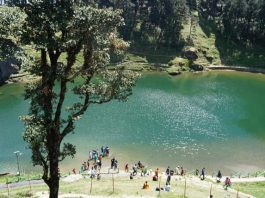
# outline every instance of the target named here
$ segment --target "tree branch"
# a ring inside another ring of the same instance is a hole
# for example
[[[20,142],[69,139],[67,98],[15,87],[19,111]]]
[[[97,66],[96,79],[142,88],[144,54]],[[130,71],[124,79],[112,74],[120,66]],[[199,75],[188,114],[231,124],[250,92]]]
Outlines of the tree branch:
[[[88,93],[85,97],[83,105],[81,109],[73,114],[68,120],[68,123],[64,129],[61,134],[61,140],[69,133],[71,132],[74,126],[74,119],[78,117],[79,116],[83,115],[84,113],[87,109],[90,104],[89,101],[89,97]]]

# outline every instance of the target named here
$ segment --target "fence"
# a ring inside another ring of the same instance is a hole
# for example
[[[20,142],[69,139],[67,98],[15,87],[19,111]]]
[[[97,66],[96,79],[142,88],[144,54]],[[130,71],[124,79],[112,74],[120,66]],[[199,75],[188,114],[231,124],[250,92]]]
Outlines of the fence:
[[[41,175],[23,175],[16,178],[15,177],[11,178],[7,178],[5,183],[6,183],[4,187],[0,185],[0,197],[3,198],[15,196],[19,193],[23,197],[31,197],[36,190],[39,189],[36,184],[45,184],[41,179]],[[187,171],[185,177],[179,177],[182,179],[176,182],[182,185],[178,185],[180,189],[179,190],[183,189],[183,197],[187,197],[189,194],[189,183],[186,176],[190,176],[195,175],[196,171]],[[115,193],[116,188],[115,183],[115,175],[119,175],[120,171],[118,168],[116,170],[112,169],[107,169],[107,171],[99,173],[101,175],[109,175],[110,180],[108,181],[112,183],[111,187],[112,189],[112,193]],[[244,174],[238,172],[231,175],[232,178],[239,177],[237,178],[256,177],[265,177],[265,171],[260,171],[252,173]],[[89,186],[89,194],[93,194],[93,181],[98,177],[89,177],[92,175],[88,173],[82,173],[83,177],[89,179],[90,182],[88,182]],[[213,196],[215,187],[214,188],[213,183],[209,183],[209,197]],[[159,187],[158,197],[161,192],[161,184],[162,180],[160,175],[158,183]],[[239,197],[239,191],[237,190],[234,197]],[[22,192],[19,192],[18,187],[23,187]],[[213,173],[212,176],[213,177],[217,174]],[[47,186],[45,190],[48,190]],[[62,176],[65,177],[66,175]]]

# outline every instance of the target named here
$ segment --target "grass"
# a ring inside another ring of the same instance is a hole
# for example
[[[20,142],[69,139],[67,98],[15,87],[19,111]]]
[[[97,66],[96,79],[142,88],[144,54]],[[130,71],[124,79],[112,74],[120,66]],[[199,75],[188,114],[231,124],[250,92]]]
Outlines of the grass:
[[[197,62],[205,66],[209,64],[217,65],[224,64],[222,65],[233,66],[258,67],[265,67],[265,47],[257,44],[248,46],[244,45],[240,42],[229,40],[220,35],[216,29],[213,24],[197,16],[197,13],[193,13],[197,17],[197,22],[194,26],[192,33],[192,45],[199,50],[199,57]],[[187,41],[189,36],[190,28],[190,23],[186,23],[182,32],[183,38]]]
[[[26,181],[30,179],[31,180],[39,179],[41,178],[41,174],[35,173],[31,173],[33,174],[24,174],[18,177],[19,176],[13,175],[9,175],[1,176],[0,179],[0,184],[6,184],[7,182],[10,183],[14,183],[20,181]]]
[[[209,54],[215,56],[219,56],[219,62],[224,65],[234,66],[257,67],[265,67],[265,63],[264,65],[265,59],[265,47],[261,46],[257,44],[247,46],[241,42],[239,42],[234,40],[230,40],[225,38],[217,32],[215,28],[211,23],[206,21],[203,19],[199,19],[199,25],[204,34],[204,37],[209,38],[209,42],[211,42],[207,45],[214,46],[214,50],[209,50]]]
[[[199,58],[198,57],[197,63],[205,66],[210,64],[219,65],[221,64],[220,55],[219,51],[218,50],[215,45],[216,40],[216,36],[215,34],[211,32],[207,34],[204,31],[200,23],[199,24],[199,19],[196,13],[194,13],[194,14],[197,19],[197,20],[192,30],[191,38],[192,38],[192,45],[198,50],[198,54]],[[189,39],[190,28],[190,24],[188,21],[188,23],[184,25],[184,27],[182,31],[182,35],[185,40],[188,41]]]
[[[241,66],[252,67],[265,67],[265,47],[257,45],[251,46],[246,46],[241,43],[226,39],[217,32],[215,27],[209,22],[199,17],[195,11],[193,15],[198,19],[193,28],[191,36],[193,41],[189,44],[188,40],[190,31],[190,24],[188,19],[181,33],[186,46],[194,46],[198,51],[199,58],[194,63],[202,66],[215,65]],[[166,65],[171,63],[183,56],[183,47],[174,48],[169,46],[158,46],[149,42],[132,41],[131,45],[122,62],[123,62],[122,66],[126,69],[137,71],[142,71],[152,69],[154,63],[157,66]],[[24,47],[35,57],[39,58],[39,54],[28,46]],[[82,53],[79,53],[77,57],[77,61],[75,66],[82,64],[83,60]],[[65,64],[67,58],[65,53],[63,52],[59,60]],[[111,68],[115,67],[113,63],[110,67]]]
[[[113,188],[112,178],[108,176],[102,176],[101,181],[93,180],[92,185],[92,191],[91,195],[103,196],[105,197],[109,196],[122,197],[130,196],[145,197],[159,197],[159,192],[154,189],[159,186],[159,182],[152,181],[152,177],[136,177],[132,180],[129,180],[129,176],[127,177],[118,177],[114,176],[114,193]],[[212,183],[207,181],[202,181],[198,178],[187,177],[186,190],[186,197],[208,197],[209,193],[210,187]],[[60,193],[67,194],[79,194],[90,195],[91,179],[82,179],[71,183],[62,182],[61,180],[60,187]],[[184,193],[185,186],[185,182],[184,178],[180,177],[174,177],[171,181],[171,192],[160,191],[160,197],[170,197],[174,198],[179,197],[183,197]],[[27,195],[36,195],[37,191],[38,193],[49,191],[46,185],[35,185],[30,187],[28,186],[18,188],[14,188],[10,189],[10,197],[27,197]],[[226,191],[221,188],[217,185],[213,184],[212,189],[212,194],[216,197],[223,197],[225,196],[236,197],[236,192]],[[143,190],[142,185],[146,180],[151,187],[147,190]],[[0,190],[0,197],[4,198],[7,197],[7,190]],[[165,185],[166,178],[162,178],[161,187]]]
[[[181,54],[181,50],[175,48],[162,46],[158,47],[152,44],[145,43],[141,42],[131,44],[129,51],[129,53],[142,58],[146,59],[148,63],[153,63],[166,64],[177,56],[180,56]]]
[[[245,193],[250,194],[258,198],[264,198],[265,196],[265,182],[257,182],[253,183],[237,183],[233,185],[233,188],[237,190],[241,191]]]

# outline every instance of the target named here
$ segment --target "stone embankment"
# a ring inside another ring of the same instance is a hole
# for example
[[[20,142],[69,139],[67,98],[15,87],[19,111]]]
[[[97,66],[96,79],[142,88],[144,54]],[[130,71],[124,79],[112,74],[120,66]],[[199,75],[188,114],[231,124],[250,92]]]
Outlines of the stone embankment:
[[[212,70],[230,70],[237,71],[248,72],[257,73],[261,73],[265,74],[265,69],[263,68],[254,67],[250,67],[234,66],[226,66],[222,65],[214,66],[216,65],[211,65],[207,67],[207,69]]]

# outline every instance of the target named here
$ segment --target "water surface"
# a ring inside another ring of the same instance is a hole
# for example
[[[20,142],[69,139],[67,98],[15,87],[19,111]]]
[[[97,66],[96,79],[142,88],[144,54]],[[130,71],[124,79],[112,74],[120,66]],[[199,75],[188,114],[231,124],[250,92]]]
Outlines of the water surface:
[[[102,105],[92,106],[78,123],[74,134],[67,137],[67,141],[74,143],[77,147],[77,156],[73,159],[69,159],[62,164],[61,170],[70,170],[74,167],[78,168],[80,163],[87,158],[88,150],[98,148],[102,145],[107,145],[111,147],[111,152],[123,163],[127,162],[131,163],[140,160],[153,167],[158,166],[171,166],[182,165],[189,170],[204,167],[210,172],[220,169],[227,173],[235,171],[265,170],[265,109],[265,76],[260,74],[254,74],[234,72],[210,72],[197,74],[186,74],[176,77],[172,77],[159,73],[155,73],[143,75],[134,90],[134,94],[127,103],[112,102]],[[18,119],[19,115],[27,113],[28,101],[23,101],[23,85],[14,84],[0,87],[0,172],[15,172],[16,166],[14,151],[19,149],[23,154],[21,158],[23,167],[29,170],[30,158],[30,153],[22,139],[23,125]],[[74,99],[69,95],[68,100]]]

